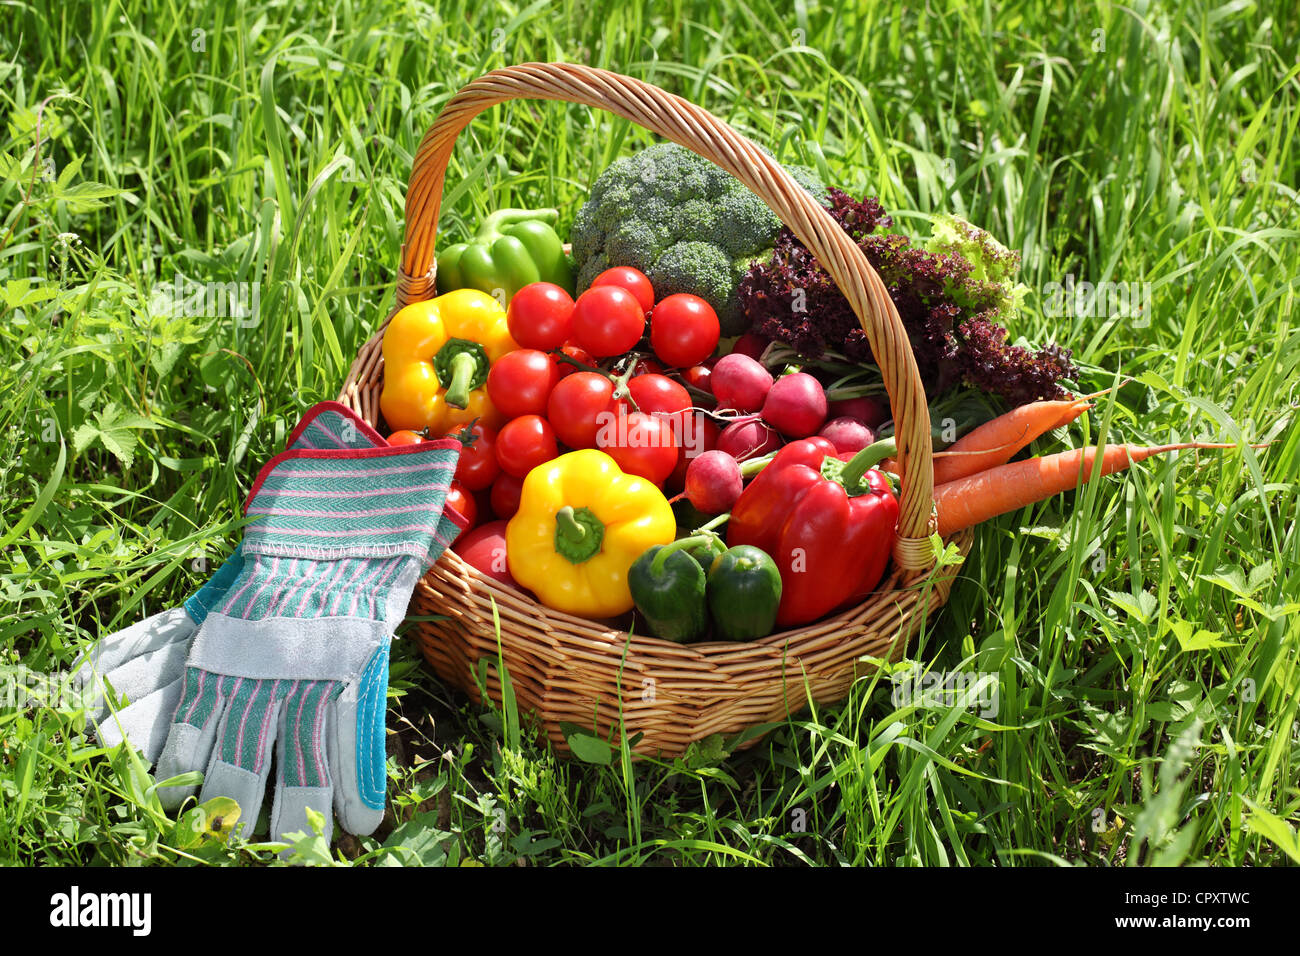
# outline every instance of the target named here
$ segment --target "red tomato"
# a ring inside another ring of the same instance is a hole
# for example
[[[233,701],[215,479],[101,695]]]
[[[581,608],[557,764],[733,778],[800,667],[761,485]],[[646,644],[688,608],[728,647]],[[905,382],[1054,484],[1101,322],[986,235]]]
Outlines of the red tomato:
[[[661,486],[674,470],[678,456],[678,448],[672,424],[665,418],[638,412],[618,415],[610,427],[602,428],[598,434],[597,446],[609,454],[625,473],[641,476]]]
[[[513,517],[519,506],[523,480],[507,473],[502,472],[493,484],[491,492],[491,505],[493,513],[500,519],[507,520]]]
[[[421,443],[426,439],[419,433],[412,430],[399,430],[391,434],[388,439],[389,446],[401,446]]]
[[[619,355],[632,349],[642,338],[645,328],[645,313],[636,297],[621,286],[605,285],[590,288],[577,298],[573,315],[573,337],[578,344],[597,358]]]
[[[521,348],[549,351],[560,347],[569,337],[575,303],[567,291],[556,285],[544,282],[535,282],[521,288],[511,299],[507,309],[507,323],[512,338]]]
[[[710,384],[711,366],[706,364],[692,366],[682,371],[681,376],[686,385],[704,392],[711,392]]]
[[[655,306],[651,316],[651,345],[656,355],[670,367],[688,367],[701,363],[711,355],[717,346],[720,335],[720,324],[715,311],[706,301],[694,295],[679,293],[665,298]]]
[[[612,267],[599,274],[591,284],[592,287],[611,285],[621,287],[633,294],[644,312],[650,312],[654,305],[654,292],[649,279],[640,271],[630,267]]]
[[[596,436],[601,426],[601,413],[613,414],[617,407],[612,397],[614,385],[609,378],[600,373],[580,371],[561,380],[552,391],[547,408],[547,418],[559,440],[571,449],[596,448]]]
[[[739,337],[732,347],[731,352],[746,355],[758,361],[769,343],[769,340],[752,332],[747,332]]]
[[[474,527],[477,522],[477,506],[474,498],[459,481],[453,480],[446,497],[446,507],[463,517],[466,522],[465,526],[453,541],[458,541],[463,534]]]
[[[647,358],[638,358],[635,364],[633,375],[638,376],[649,374],[660,374],[664,372],[663,366],[657,362]]]
[[[558,456],[558,449],[554,431],[549,423],[538,415],[531,414],[514,419],[503,426],[498,435],[496,445],[496,455],[502,471],[522,479],[533,468]]]
[[[690,395],[682,385],[662,375],[651,373],[632,377],[628,382],[628,389],[631,397],[640,411],[647,413],[663,413],[673,415],[692,406]]]
[[[518,349],[503,356],[491,366],[487,379],[488,394],[493,406],[507,418],[544,414],[551,391],[562,377],[556,360],[546,353],[535,349]]]
[[[513,587],[519,587],[507,569],[505,531],[508,521],[498,519],[480,526],[460,538],[453,549],[469,564],[485,575],[500,583]]]
[[[454,478],[467,489],[475,492],[489,487],[500,471],[495,454],[496,430],[477,422],[469,427],[470,441],[463,441]],[[461,440],[463,429],[452,429],[444,436]]]
[[[573,343],[567,343],[559,350],[565,355],[585,365],[594,367],[597,361],[588,351]],[[562,361],[557,357],[556,361],[562,378],[582,370],[568,362]]]

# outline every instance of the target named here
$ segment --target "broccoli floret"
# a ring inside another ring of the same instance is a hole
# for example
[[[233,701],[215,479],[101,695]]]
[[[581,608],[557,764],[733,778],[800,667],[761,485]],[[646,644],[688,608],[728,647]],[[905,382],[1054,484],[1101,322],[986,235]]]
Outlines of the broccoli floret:
[[[770,251],[776,239],[781,223],[760,199],[714,164],[675,143],[661,143],[614,162],[597,178],[587,202],[577,213],[570,237],[579,290],[585,289],[600,272],[612,265],[631,266],[647,274],[658,297],[681,292],[696,294],[707,300],[718,313],[724,335],[738,335],[745,327],[735,290],[750,261]],[[821,202],[826,202],[826,189],[814,171],[803,167],[788,167],[795,180]]]

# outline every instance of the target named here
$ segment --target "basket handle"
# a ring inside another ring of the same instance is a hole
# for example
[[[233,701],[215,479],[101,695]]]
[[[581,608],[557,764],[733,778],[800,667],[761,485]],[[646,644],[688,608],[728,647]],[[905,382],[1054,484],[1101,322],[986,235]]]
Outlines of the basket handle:
[[[922,572],[934,566],[928,539],[932,509],[931,427],[925,394],[906,331],[885,286],[863,253],[826,211],[776,162],[735,130],[705,110],[645,82],[608,71],[573,64],[527,63],[493,70],[465,86],[448,101],[418,146],[406,201],[406,229],[397,286],[397,308],[434,295],[435,241],[447,167],[458,135],[476,115],[491,106],[514,99],[559,100],[607,110],[694,151],[735,177],[761,198],[828,271],[858,316],[880,369],[893,408],[902,487],[899,524],[892,554],[898,567]]]

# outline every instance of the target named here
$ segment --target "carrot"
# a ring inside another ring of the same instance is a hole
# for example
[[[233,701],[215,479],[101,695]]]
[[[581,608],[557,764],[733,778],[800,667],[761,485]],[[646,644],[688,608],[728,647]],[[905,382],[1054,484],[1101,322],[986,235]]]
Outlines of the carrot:
[[[936,485],[933,492],[938,518],[938,534],[945,536],[1007,512],[1014,511],[1057,494],[1077,488],[1081,475],[1085,481],[1091,475],[1098,448],[1090,447],[1001,465],[973,475]],[[1131,465],[1156,455],[1178,450],[1235,448],[1237,445],[1189,442],[1162,446],[1146,447],[1128,444],[1104,446],[1101,463],[1101,474],[1106,475],[1126,469]]]
[[[1086,398],[1055,401],[1040,401],[1020,406],[974,429],[943,452],[934,454],[934,483],[938,485],[968,476],[1008,462],[1018,451],[1048,431],[1069,424],[1093,406]]]

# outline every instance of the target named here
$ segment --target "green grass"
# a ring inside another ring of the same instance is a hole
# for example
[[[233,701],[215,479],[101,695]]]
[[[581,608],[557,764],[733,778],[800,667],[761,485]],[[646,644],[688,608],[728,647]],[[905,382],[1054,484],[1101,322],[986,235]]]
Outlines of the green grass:
[[[603,765],[560,760],[430,675],[406,640],[394,646],[389,820],[375,837],[303,845],[308,858],[390,863],[917,864],[1300,864],[1298,533],[1297,328],[1300,13],[1284,3],[980,4],[806,4],[612,3],[397,2],[229,5],[208,0],[74,0],[60,5],[7,2],[0,28],[0,473],[5,501],[0,568],[0,663],[47,674],[65,668],[88,641],[180,600],[204,579],[192,561],[229,552],[249,480],[311,403],[335,396],[358,347],[391,305],[412,151],[442,103],[461,85],[496,65],[557,58],[616,69],[672,89],[852,192],[878,194],[906,230],[945,210],[967,216],[1021,251],[1031,296],[1012,335],[1071,345],[1090,389],[1129,375],[1139,380],[1040,451],[1097,441],[1272,440],[1266,452],[1182,453],[983,525],[947,607],[908,656],[925,668],[996,674],[1000,710],[986,719],[973,707],[891,705],[888,680],[862,681],[842,704],[798,714],[743,754]],[[0,710],[0,861],[26,863],[172,863],[193,861],[129,756],[103,752],[65,709]],[[601,168],[648,138],[621,120],[560,104],[512,103],[483,114],[459,140],[441,226],[450,239],[499,205],[557,205],[568,223]],[[177,275],[204,281],[260,281],[261,321],[249,328],[227,318],[165,319],[147,309],[151,292]],[[1065,278],[1153,283],[1151,322],[1043,315],[1043,287]],[[242,844],[203,852],[214,863],[267,862],[270,851]]]

